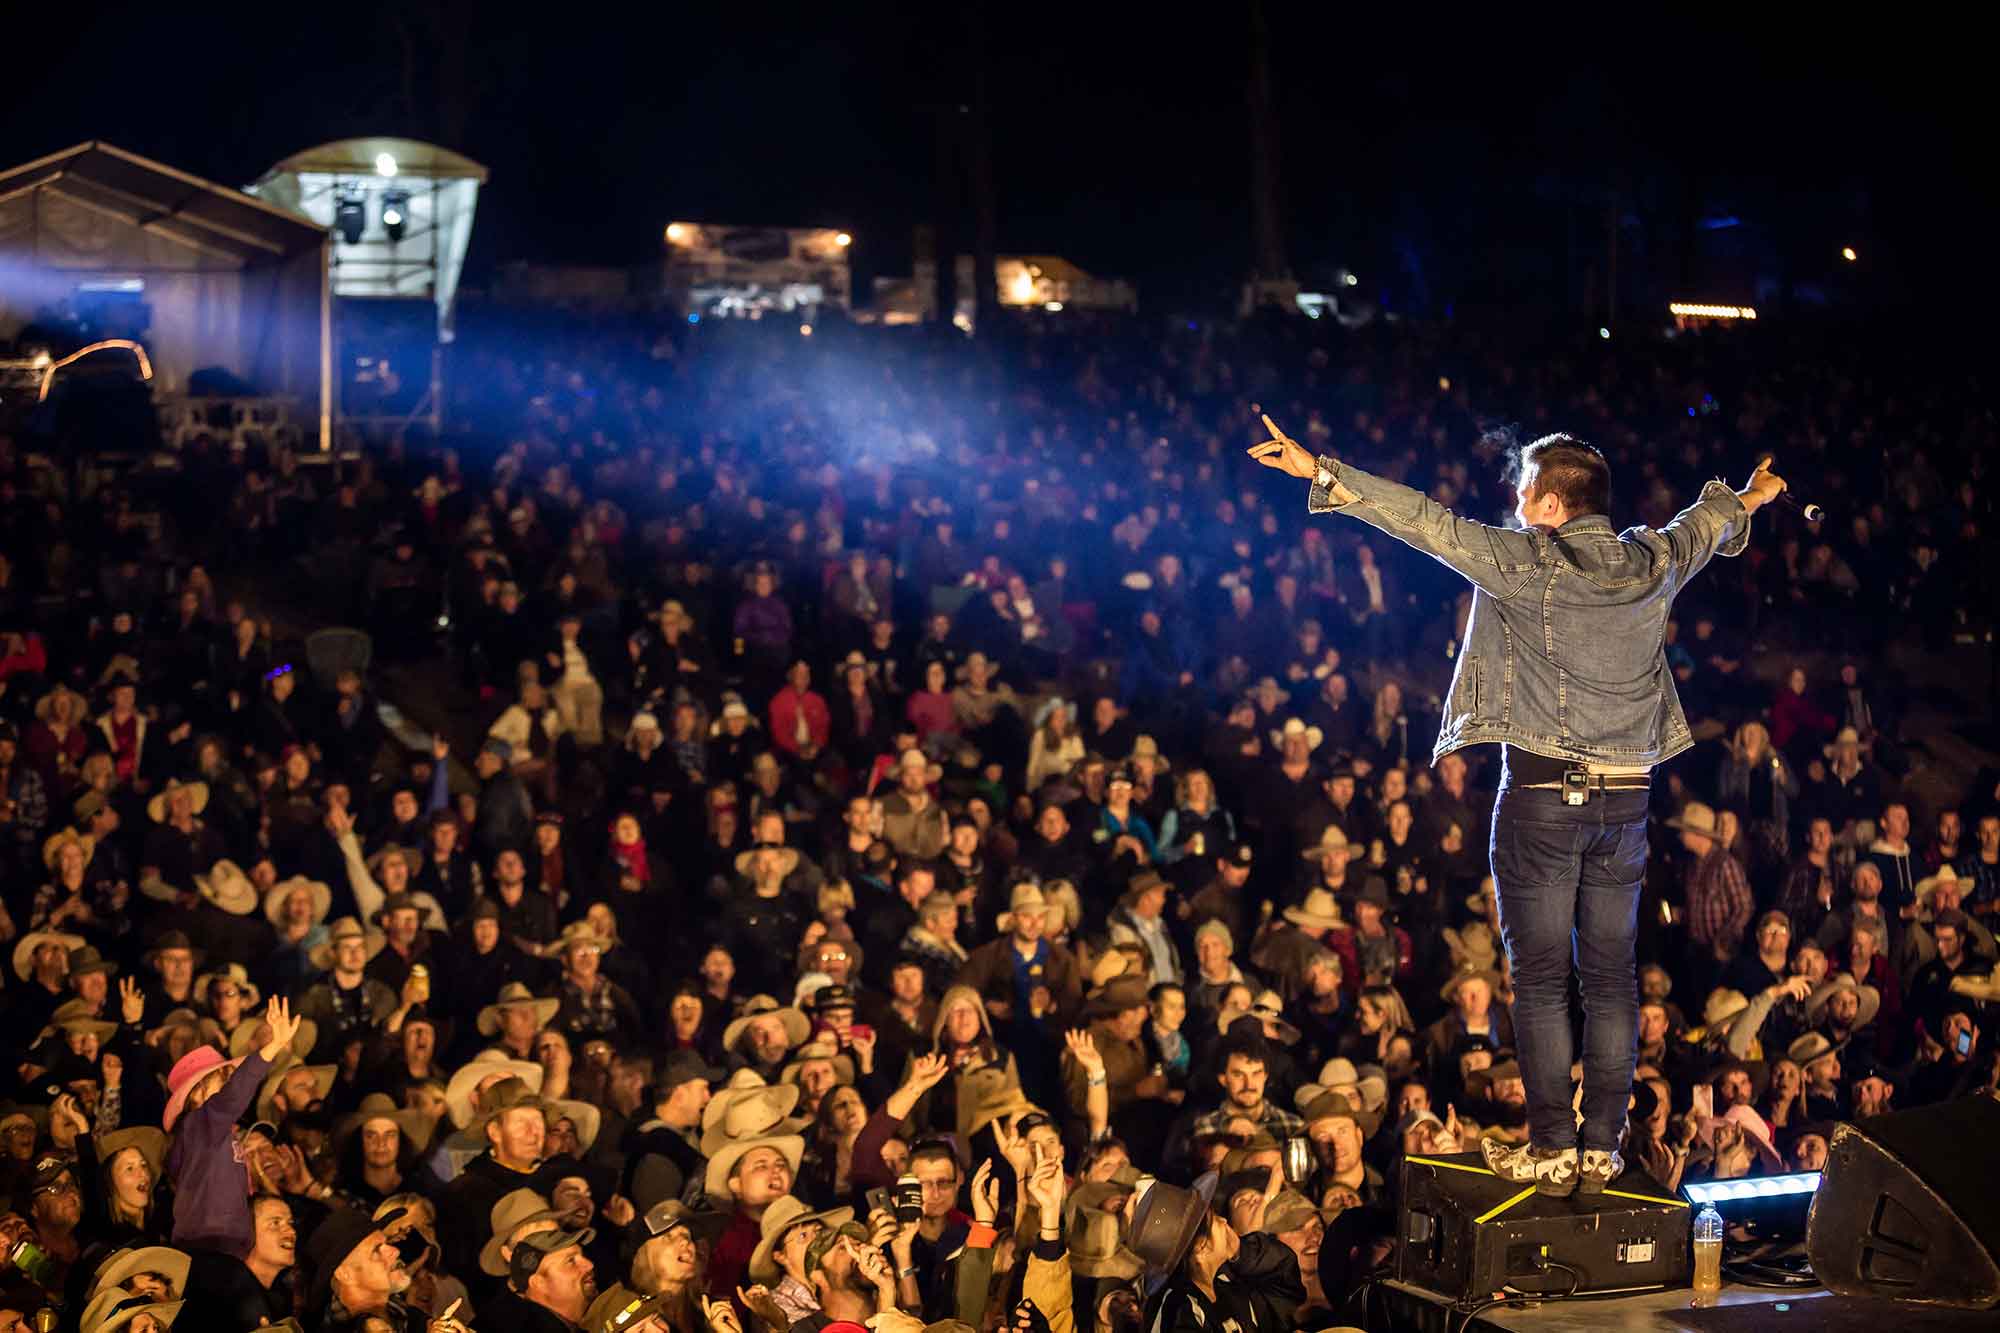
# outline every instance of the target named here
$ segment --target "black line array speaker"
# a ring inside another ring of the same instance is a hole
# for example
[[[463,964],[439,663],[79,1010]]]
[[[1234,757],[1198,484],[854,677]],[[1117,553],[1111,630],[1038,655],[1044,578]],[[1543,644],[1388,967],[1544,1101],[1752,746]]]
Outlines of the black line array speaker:
[[[1840,1125],[1832,1138],[1822,1180],[1808,1219],[1807,1249],[1814,1273],[1827,1288],[1840,1294],[1884,1297],[1966,1309],[2000,1307],[2000,1099],[1982,1095]]]

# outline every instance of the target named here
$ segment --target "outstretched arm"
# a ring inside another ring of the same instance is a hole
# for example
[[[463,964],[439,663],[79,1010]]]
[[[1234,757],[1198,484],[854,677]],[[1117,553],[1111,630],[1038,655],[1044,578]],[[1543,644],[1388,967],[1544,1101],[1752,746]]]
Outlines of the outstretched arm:
[[[1526,532],[1483,524],[1457,516],[1419,491],[1366,473],[1328,457],[1318,458],[1287,436],[1267,416],[1262,419],[1275,438],[1251,448],[1249,454],[1262,464],[1313,483],[1308,499],[1309,512],[1320,513],[1338,509],[1433,557],[1497,598],[1517,592],[1538,564],[1537,538]]]

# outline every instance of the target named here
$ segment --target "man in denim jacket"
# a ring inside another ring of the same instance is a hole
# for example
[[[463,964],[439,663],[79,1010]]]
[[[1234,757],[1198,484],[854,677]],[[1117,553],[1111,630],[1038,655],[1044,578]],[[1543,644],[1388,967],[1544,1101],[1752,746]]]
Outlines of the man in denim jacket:
[[[1786,486],[1764,459],[1741,492],[1710,480],[1698,500],[1662,529],[1615,530],[1608,517],[1610,472],[1600,452],[1565,435],[1547,435],[1519,451],[1517,530],[1461,519],[1415,490],[1311,453],[1264,419],[1274,438],[1249,450],[1263,464],[1310,482],[1309,512],[1350,514],[1446,564],[1473,584],[1474,599],[1432,760],[1472,744],[1500,743],[1504,766],[1489,848],[1515,990],[1515,1021],[1529,1109],[1530,1142],[1510,1150],[1489,1140],[1482,1147],[1495,1173],[1556,1197],[1601,1191],[1623,1168],[1618,1153],[1634,1068],[1636,1036],[1635,946],[1637,905],[1646,856],[1649,770],[1693,743],[1662,644],[1673,599],[1715,554],[1738,555],[1748,542],[1750,516]],[[1572,1039],[1566,997],[1573,957],[1585,1005],[1581,1133],[1571,1108]]]

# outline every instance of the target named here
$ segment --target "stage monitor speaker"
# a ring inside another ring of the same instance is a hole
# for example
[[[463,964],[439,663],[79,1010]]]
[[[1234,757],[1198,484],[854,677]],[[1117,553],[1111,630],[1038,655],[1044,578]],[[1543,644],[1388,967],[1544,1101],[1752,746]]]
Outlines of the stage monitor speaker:
[[[1815,1275],[1828,1289],[1843,1295],[1884,1297],[1966,1309],[2000,1307],[2000,1099],[1976,1096],[1838,1126],[1808,1221],[1807,1249]]]

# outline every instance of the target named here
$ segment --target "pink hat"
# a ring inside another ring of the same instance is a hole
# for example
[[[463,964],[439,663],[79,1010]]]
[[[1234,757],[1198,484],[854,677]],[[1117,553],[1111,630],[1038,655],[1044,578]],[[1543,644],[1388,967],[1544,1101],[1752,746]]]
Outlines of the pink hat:
[[[179,1060],[171,1070],[168,1080],[170,1096],[163,1115],[163,1129],[170,1132],[185,1107],[187,1098],[192,1089],[206,1074],[219,1067],[233,1070],[243,1059],[226,1060],[216,1048],[205,1044],[197,1047]]]

